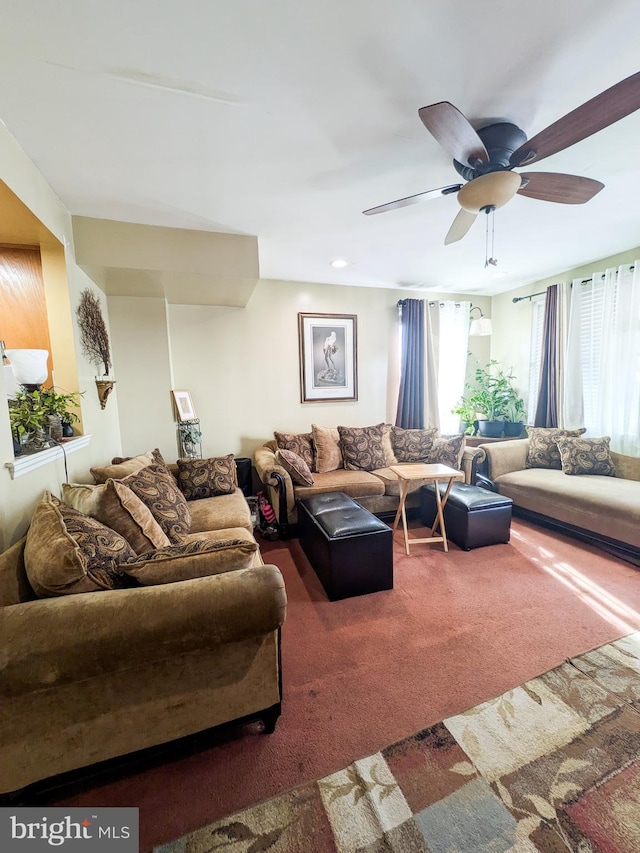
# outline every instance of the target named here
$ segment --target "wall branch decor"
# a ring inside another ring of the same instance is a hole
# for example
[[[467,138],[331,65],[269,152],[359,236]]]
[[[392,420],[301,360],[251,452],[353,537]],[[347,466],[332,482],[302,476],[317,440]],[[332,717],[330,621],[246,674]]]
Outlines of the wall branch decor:
[[[77,312],[78,325],[80,332],[82,349],[89,361],[99,367],[104,366],[104,375],[95,379],[101,408],[105,409],[107,400],[116,382],[108,376],[112,365],[109,336],[103,317],[100,300],[90,288],[86,288],[81,294]]]

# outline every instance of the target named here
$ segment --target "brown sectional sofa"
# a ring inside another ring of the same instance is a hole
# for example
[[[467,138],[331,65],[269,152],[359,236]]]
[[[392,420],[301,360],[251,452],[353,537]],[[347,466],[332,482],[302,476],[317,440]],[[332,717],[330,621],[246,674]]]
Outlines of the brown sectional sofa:
[[[515,514],[569,534],[640,566],[640,458],[634,458],[615,453],[610,454],[615,470],[615,477],[592,474],[568,475],[561,470],[537,467],[526,468],[530,438],[481,445],[486,454],[486,483],[513,500],[513,509]]]
[[[232,557],[195,572],[191,579],[172,582],[170,576],[150,585],[37,598],[28,580],[24,557],[29,534],[0,555],[0,794],[17,791],[45,779],[201,731],[232,720],[263,719],[266,731],[273,731],[281,703],[279,638],[286,611],[286,592],[278,567],[263,564],[257,545],[248,565],[244,554],[241,568],[234,568]],[[232,493],[190,501],[191,528],[184,541],[228,538],[254,541],[248,505],[239,488]],[[190,560],[207,561],[212,555],[202,554],[180,560],[183,570]]]
[[[324,472],[313,471],[313,485],[304,485],[294,482],[290,473],[277,458],[278,443],[275,437],[257,448],[254,455],[254,462],[257,474],[263,485],[266,496],[276,512],[281,533],[285,537],[293,533],[297,522],[297,501],[314,495],[335,492],[343,492],[374,514],[380,516],[392,516],[397,510],[399,503],[399,482],[395,473],[387,466],[370,470],[350,470],[343,467]],[[465,446],[460,465],[465,474],[465,482],[471,483],[475,481],[477,464],[484,459],[484,450]],[[422,483],[413,484],[406,502],[407,510],[416,509],[420,507],[419,490]]]

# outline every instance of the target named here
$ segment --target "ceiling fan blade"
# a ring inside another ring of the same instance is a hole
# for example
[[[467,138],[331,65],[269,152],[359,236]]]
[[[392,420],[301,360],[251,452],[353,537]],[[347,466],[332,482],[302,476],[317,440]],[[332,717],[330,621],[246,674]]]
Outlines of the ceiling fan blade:
[[[567,148],[616,122],[640,108],[640,71],[606,90],[558,120],[519,147],[510,157],[511,166],[517,166],[540,160]]]
[[[475,130],[464,115],[454,106],[448,102],[444,101],[418,109],[419,115],[426,128],[450,155],[460,163],[475,168],[481,165],[489,163],[489,156],[485,146]]]
[[[369,215],[381,213],[422,202],[422,201],[450,194],[455,193],[461,188],[462,184],[456,184],[423,192],[362,211],[365,215]]]
[[[605,184],[593,179],[560,173],[534,172],[520,173],[520,177],[527,182],[516,192],[521,195],[546,201],[569,204],[579,204],[587,202],[603,188]]]
[[[473,213],[461,208],[458,214],[454,220],[446,236],[444,243],[448,245],[461,239],[465,236],[477,218],[477,213]]]

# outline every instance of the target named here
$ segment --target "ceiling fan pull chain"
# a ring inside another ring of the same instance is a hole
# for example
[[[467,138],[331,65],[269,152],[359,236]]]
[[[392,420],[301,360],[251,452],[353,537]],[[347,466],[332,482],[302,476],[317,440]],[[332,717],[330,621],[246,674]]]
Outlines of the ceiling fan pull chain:
[[[485,269],[489,266],[497,266],[497,260],[494,255],[495,245],[495,206],[486,206],[485,211],[487,216],[485,232]],[[491,254],[489,254],[489,216],[491,216]]]

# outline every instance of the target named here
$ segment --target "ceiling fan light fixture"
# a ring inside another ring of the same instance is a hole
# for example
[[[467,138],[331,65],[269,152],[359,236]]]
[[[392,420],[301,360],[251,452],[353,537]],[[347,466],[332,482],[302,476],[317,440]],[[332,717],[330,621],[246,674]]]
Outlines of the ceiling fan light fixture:
[[[496,209],[501,207],[510,201],[521,187],[521,179],[518,174],[510,171],[497,171],[477,177],[462,187],[458,193],[457,198],[462,208],[472,213],[477,213],[484,208],[489,207]]]

